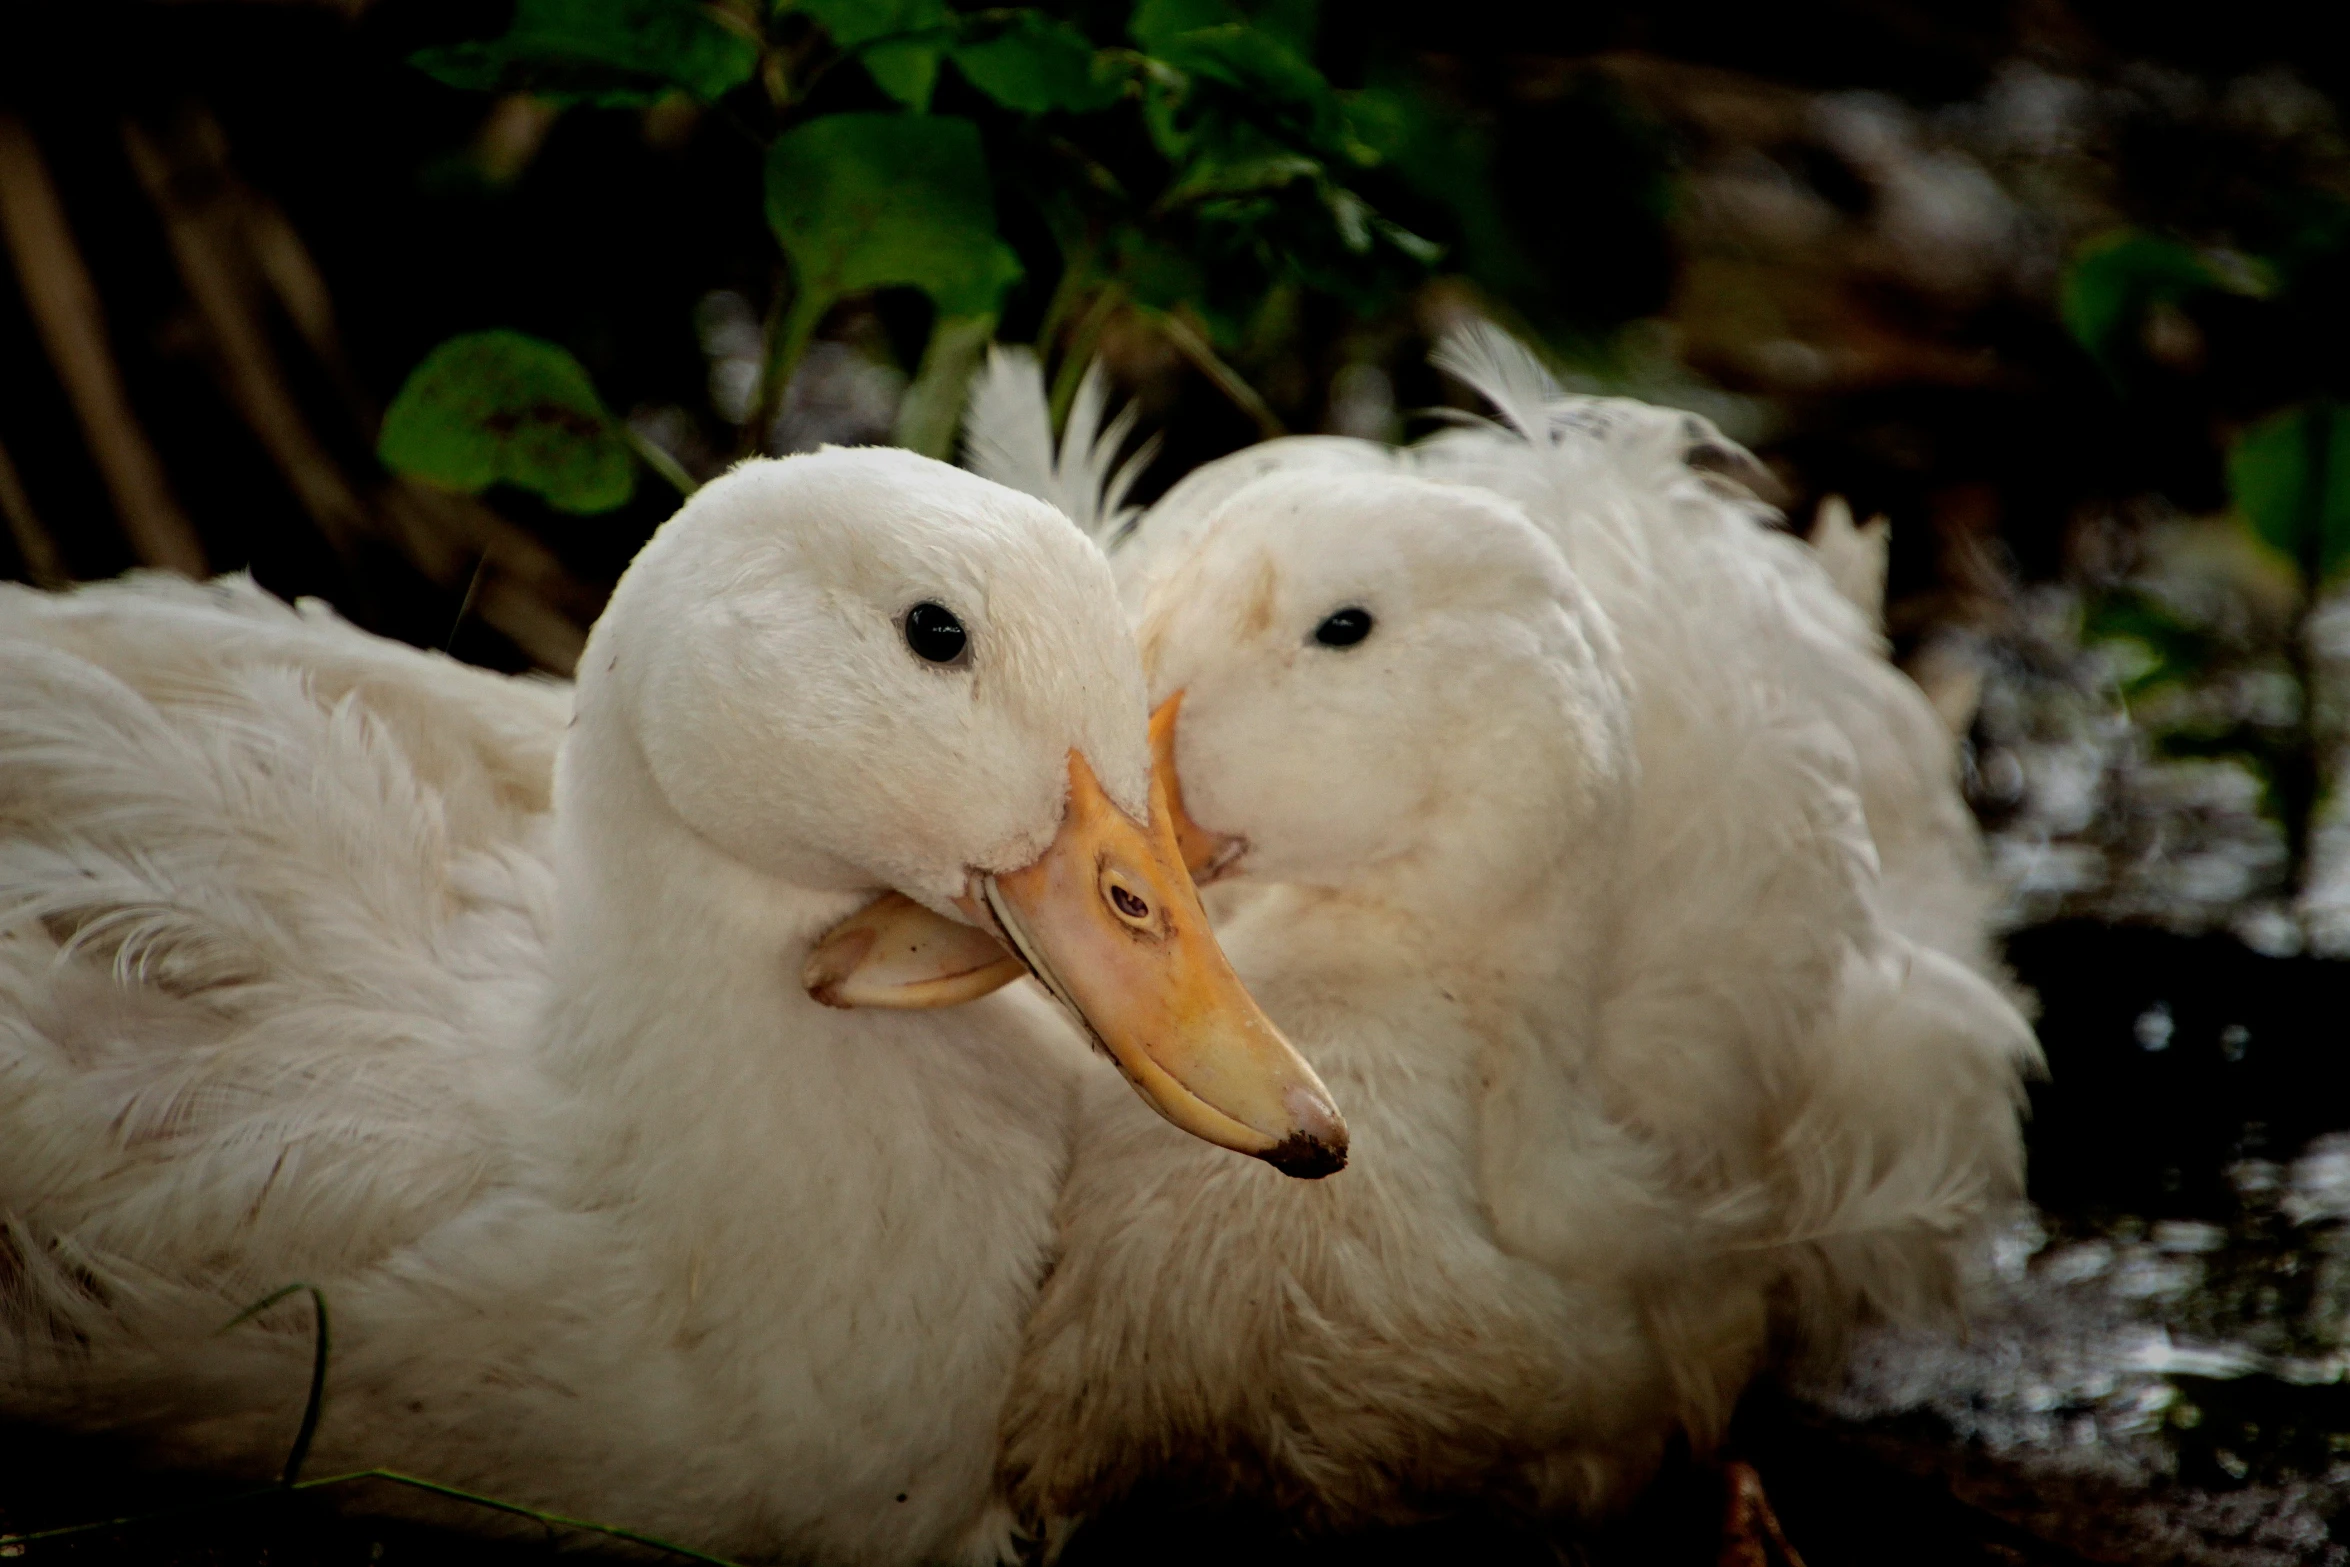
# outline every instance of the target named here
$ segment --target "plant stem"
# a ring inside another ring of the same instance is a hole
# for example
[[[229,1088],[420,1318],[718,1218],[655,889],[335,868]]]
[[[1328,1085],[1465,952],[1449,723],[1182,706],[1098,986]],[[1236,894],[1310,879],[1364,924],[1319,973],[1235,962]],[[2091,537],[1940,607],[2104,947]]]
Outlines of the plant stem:
[[[1101,335],[1124,300],[1124,291],[1116,282],[1101,285],[1077,328],[1055,374],[1049,400],[1049,418],[1055,431],[1063,426],[1086,367],[1093,361]],[[1039,350],[1050,351],[1050,339],[1040,334]]]
[[[803,282],[794,288],[787,303],[771,315],[758,395],[743,433],[740,449],[745,456],[764,452],[770,431],[781,411],[791,379],[831,301],[829,297]]]
[[[624,421],[618,425],[619,433],[646,466],[677,490],[681,497],[690,497],[699,487],[690,474],[670,453],[632,426]]]
[[[950,460],[975,373],[993,337],[997,317],[991,312],[972,316],[940,316],[936,320],[917,375],[903,397],[892,437],[895,444],[937,459]]]
[[[142,562],[201,579],[209,573],[196,531],[174,494],[161,459],[138,420],[111,349],[104,310],[95,283],[70,230],[59,193],[27,124],[16,113],[0,111],[0,230],[34,324],[49,353],[134,553]]]
[[[552,1526],[590,1532],[644,1546],[715,1567],[743,1567],[732,1558],[705,1552],[652,1534],[526,1506],[388,1469],[372,1468],[301,1482],[293,1490],[306,1491],[373,1479],[434,1494]]]
[[[69,581],[62,556],[54,540],[41,521],[4,443],[0,443],[0,514],[5,514],[13,543],[26,579],[39,587],[55,590],[67,586]]]
[[[319,1425],[331,1348],[328,1309],[322,1290],[308,1283],[287,1284],[241,1311],[218,1331],[228,1333],[298,1292],[310,1294],[315,1320],[312,1372],[302,1420],[277,1485],[198,1503],[25,1533],[0,1536],[0,1547],[18,1548],[34,1542],[166,1520],[259,1500],[375,1479],[558,1527],[597,1533],[717,1567],[739,1567],[731,1560],[632,1529],[545,1511],[389,1469],[369,1468],[311,1480],[299,1478]]]
[[[309,1293],[314,1307],[313,1368],[302,1419],[281,1475],[280,1487],[294,1490],[313,1441],[320,1418],[330,1351],[329,1313],[323,1293],[317,1286],[299,1282],[285,1285],[241,1311],[218,1331],[226,1334],[296,1293]]]
[[[467,617],[475,607],[484,579],[489,560],[489,550],[485,547],[480,554],[469,577],[442,648],[442,652],[452,652],[458,633]]]
[[[2298,563],[2303,590],[2301,611],[2288,642],[2288,658],[2302,697],[2291,742],[2275,773],[2275,788],[2288,846],[2287,891],[2295,898],[2306,889],[2314,821],[2323,790],[2324,765],[2318,753],[2322,739],[2317,720],[2320,667],[2310,645],[2310,623],[2321,601],[2326,565],[2327,493],[2331,483],[2332,445],[2335,411],[2329,399],[2318,398],[2304,408],[2301,421],[2304,466],[2301,515],[2297,520]]]
[[[1211,343],[1185,319],[1171,312],[1151,310],[1146,312],[1173,345],[1230,400],[1257,425],[1261,438],[1270,439],[1286,434],[1286,427],[1265,401],[1245,379],[1216,353]]]

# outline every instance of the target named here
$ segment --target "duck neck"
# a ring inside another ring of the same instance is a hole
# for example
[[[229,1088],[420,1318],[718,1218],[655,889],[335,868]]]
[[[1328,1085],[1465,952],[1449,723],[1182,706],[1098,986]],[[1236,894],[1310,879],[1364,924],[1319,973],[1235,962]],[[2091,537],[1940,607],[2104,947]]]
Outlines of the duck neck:
[[[590,725],[586,714],[567,742],[558,769],[556,834],[559,898],[543,1057],[585,1124],[563,1141],[582,1200],[595,1207],[639,1204],[721,1218],[731,1208],[756,1210],[758,1184],[777,1168],[777,1150],[856,1145],[844,1126],[867,1100],[825,1091],[839,1084],[864,1018],[813,1003],[799,983],[803,958],[818,935],[873,896],[873,891],[803,887],[745,866],[697,834],[669,805],[631,734]],[[887,1051],[859,1069],[884,1076],[893,1069]]]
[[[1537,1036],[1562,1044],[1593,1037],[1609,949],[1609,911],[1619,895],[1621,832],[1608,822],[1586,823],[1576,830],[1494,834],[1490,818],[1468,816],[1439,828],[1434,841],[1371,868],[1358,882],[1359,891],[1408,922],[1415,949],[1432,972],[1461,975],[1473,992],[1519,1017]]]

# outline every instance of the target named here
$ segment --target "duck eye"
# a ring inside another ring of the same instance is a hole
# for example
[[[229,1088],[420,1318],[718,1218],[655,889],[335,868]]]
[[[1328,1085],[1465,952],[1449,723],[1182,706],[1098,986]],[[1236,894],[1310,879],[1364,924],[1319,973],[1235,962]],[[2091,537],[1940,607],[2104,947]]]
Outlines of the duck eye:
[[[1314,640],[1322,645],[1335,648],[1352,646],[1361,642],[1369,635],[1374,625],[1374,618],[1368,610],[1358,606],[1351,606],[1333,612],[1321,622],[1314,632]]]
[[[904,617],[903,634],[907,645],[920,659],[939,664],[953,664],[965,654],[968,644],[968,633],[958,617],[943,605],[928,601],[915,605]]]

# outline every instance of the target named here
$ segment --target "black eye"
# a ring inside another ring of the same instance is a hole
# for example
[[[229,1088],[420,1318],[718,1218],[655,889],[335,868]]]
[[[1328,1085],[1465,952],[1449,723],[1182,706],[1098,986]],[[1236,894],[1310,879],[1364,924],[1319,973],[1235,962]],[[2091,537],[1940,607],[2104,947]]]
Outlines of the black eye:
[[[1314,640],[1328,647],[1349,647],[1361,642],[1369,635],[1374,625],[1374,619],[1369,611],[1358,606],[1352,606],[1335,611],[1320,623],[1314,633]]]
[[[968,644],[968,635],[962,623],[952,611],[934,601],[916,604],[905,616],[903,634],[909,648],[918,656],[933,663],[946,664],[955,662],[963,656]]]

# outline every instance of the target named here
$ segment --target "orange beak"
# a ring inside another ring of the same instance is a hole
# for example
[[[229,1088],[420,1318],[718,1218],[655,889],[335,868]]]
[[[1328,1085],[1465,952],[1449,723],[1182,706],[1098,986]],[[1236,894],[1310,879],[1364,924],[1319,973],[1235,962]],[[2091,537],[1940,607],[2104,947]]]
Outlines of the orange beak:
[[[994,989],[1025,965],[1116,1063],[1142,1097],[1177,1127],[1213,1143],[1264,1159],[1292,1175],[1318,1178],[1344,1166],[1348,1132],[1323,1083],[1250,998],[1217,945],[1183,860],[1168,767],[1154,768],[1149,825],[1136,822],[1109,800],[1082,754],[1070,751],[1068,804],[1055,839],[1034,863],[1013,872],[977,875],[965,908],[993,923],[1015,961],[981,934],[892,894],[835,928],[811,951],[804,977],[815,997],[834,1005],[947,1006]]]
[[[1248,847],[1246,838],[1211,831],[1198,825],[1185,808],[1175,753],[1175,732],[1184,691],[1178,690],[1164,701],[1153,714],[1148,727],[1155,787],[1163,784],[1174,833],[1185,866],[1198,886],[1208,885],[1233,869]]]

